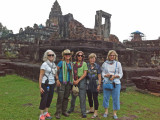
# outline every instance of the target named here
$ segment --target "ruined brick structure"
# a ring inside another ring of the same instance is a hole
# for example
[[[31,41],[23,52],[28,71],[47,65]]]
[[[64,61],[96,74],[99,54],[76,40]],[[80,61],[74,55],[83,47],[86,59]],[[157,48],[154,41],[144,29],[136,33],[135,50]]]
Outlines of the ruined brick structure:
[[[70,14],[62,15],[61,8],[57,0],[56,0],[53,5],[50,12],[49,17],[46,21],[46,25],[38,25],[36,24],[32,27],[27,26],[24,30],[21,27],[18,34],[11,34],[6,37],[0,38],[0,58],[4,58],[5,52],[9,51],[13,54],[16,54],[18,59],[14,60],[14,62],[17,61],[25,63],[41,63],[43,54],[47,49],[51,49],[56,52],[57,58],[57,62],[62,59],[61,52],[65,49],[69,49],[75,53],[76,51],[80,50],[84,51],[85,55],[85,61],[88,61],[88,55],[93,52],[97,54],[97,60],[101,65],[105,61],[108,51],[112,49],[116,50],[119,56],[119,61],[121,62],[124,69],[124,76],[122,80],[122,84],[126,83],[130,84],[133,76],[134,78],[137,74],[139,69],[143,73],[142,67],[146,69],[147,73],[146,75],[152,76],[147,68],[156,67],[160,63],[156,61],[158,61],[160,57],[160,40],[156,40],[144,41],[142,39],[138,39],[135,34],[133,41],[128,41],[121,43],[116,35],[110,34],[110,29],[111,23],[110,19],[112,15],[108,13],[101,10],[96,12],[95,19],[95,24],[94,28],[85,28],[83,24],[78,21],[74,19],[73,15],[69,13]],[[33,67],[28,65],[22,64],[19,65],[19,63],[15,64],[8,62],[7,65],[11,66],[12,70],[16,65],[20,69],[26,66],[28,70],[34,69]],[[25,76],[29,76],[29,72],[24,75],[26,72],[19,70],[15,73]],[[105,22],[106,23],[102,24],[102,18],[105,18]],[[33,78],[33,73],[29,78]],[[36,66],[36,72],[39,66]]]

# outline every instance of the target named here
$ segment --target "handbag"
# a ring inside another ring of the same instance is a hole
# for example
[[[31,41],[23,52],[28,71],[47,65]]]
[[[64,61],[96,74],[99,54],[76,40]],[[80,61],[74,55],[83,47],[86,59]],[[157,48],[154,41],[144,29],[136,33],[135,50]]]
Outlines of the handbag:
[[[79,94],[79,90],[78,86],[73,85],[72,90],[74,96],[78,96]]]
[[[108,84],[103,84],[103,88],[109,90],[113,90],[114,86],[113,87],[113,83],[106,83]]]
[[[113,83],[107,83],[103,84],[103,88],[107,90],[113,90],[115,87],[115,82],[111,82]],[[117,63],[116,61],[116,65],[114,75],[116,73]],[[111,77],[111,76],[110,75],[110,77]]]

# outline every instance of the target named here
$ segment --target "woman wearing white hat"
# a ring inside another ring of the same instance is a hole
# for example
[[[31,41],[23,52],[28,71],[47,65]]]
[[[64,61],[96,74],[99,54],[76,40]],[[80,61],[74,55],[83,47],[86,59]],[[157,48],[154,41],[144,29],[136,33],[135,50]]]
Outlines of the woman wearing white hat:
[[[68,49],[67,49],[62,52],[62,61],[59,62],[57,66],[58,72],[59,73],[56,77],[58,78],[57,83],[57,91],[58,95],[56,107],[56,112],[55,114],[57,119],[60,119],[60,116],[61,114],[67,117],[70,115],[66,112],[68,104],[68,98],[70,94],[71,85],[73,84],[73,68],[71,58],[72,60],[72,55],[73,53]]]

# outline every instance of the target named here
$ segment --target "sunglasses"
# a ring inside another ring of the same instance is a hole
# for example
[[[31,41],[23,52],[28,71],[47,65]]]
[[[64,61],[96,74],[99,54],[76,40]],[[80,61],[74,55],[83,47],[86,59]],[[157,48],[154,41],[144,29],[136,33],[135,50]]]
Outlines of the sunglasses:
[[[53,58],[54,54],[50,54],[48,55],[49,57],[52,56]]]
[[[83,57],[83,55],[76,55],[79,57]]]
[[[72,55],[70,54],[63,54],[66,55]]]

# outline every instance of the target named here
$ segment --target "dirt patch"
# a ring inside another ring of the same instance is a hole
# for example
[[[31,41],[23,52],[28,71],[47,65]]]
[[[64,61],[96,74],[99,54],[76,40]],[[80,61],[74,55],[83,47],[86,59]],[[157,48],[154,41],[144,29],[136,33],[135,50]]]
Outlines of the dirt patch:
[[[118,119],[119,120],[133,120],[137,118],[139,118],[135,115],[130,115],[129,117],[125,116]]]
[[[33,104],[31,103],[27,103],[22,105],[25,107],[28,106],[33,106]]]

